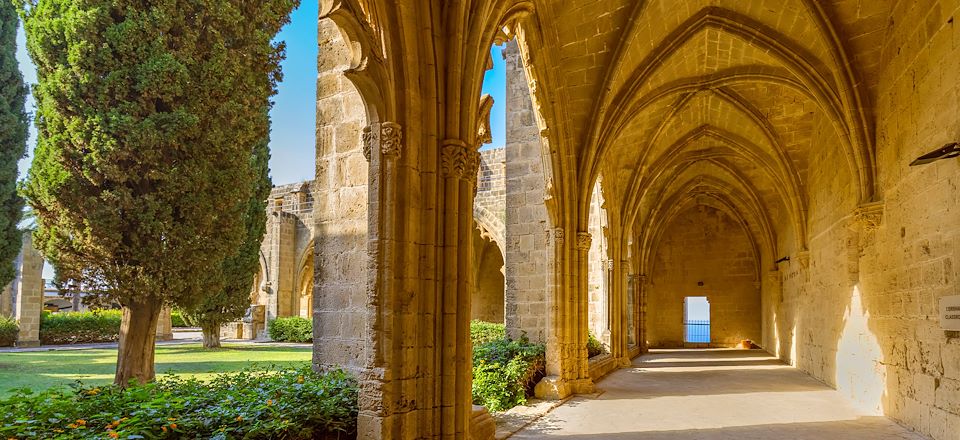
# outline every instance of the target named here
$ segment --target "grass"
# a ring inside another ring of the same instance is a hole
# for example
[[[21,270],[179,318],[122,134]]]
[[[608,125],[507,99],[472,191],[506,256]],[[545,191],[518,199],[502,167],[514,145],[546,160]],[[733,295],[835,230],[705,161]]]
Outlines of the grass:
[[[112,383],[115,369],[117,349],[85,349],[81,350],[7,353],[0,353],[0,398],[10,397],[12,389],[25,387],[35,390],[70,384],[80,380],[85,384],[96,385]],[[214,350],[203,349],[199,344],[157,346],[156,351],[156,371],[158,377],[174,374],[189,377],[208,378],[218,373],[238,371],[251,366],[261,366],[266,369],[300,366],[310,361],[312,349],[307,347],[262,346],[247,344],[224,344],[223,348]]]

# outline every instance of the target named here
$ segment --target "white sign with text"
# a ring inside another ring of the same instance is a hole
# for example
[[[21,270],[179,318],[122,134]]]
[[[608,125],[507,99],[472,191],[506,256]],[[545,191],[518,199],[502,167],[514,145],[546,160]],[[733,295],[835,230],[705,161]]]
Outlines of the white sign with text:
[[[939,314],[940,324],[943,330],[960,331],[960,296],[946,296],[940,298]]]

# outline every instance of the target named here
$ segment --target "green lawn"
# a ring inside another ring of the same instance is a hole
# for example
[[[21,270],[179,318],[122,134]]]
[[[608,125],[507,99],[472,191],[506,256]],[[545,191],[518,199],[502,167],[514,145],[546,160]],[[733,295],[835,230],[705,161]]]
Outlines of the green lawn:
[[[67,384],[80,380],[85,384],[111,384],[114,375],[117,353],[116,349],[89,349],[82,350],[6,353],[0,353],[0,398],[8,397],[12,388],[26,387],[36,390]],[[158,378],[171,374],[204,378],[218,373],[238,371],[253,366],[264,368],[298,366],[309,362],[311,358],[311,347],[262,346],[247,344],[225,344],[221,350],[205,350],[198,343],[172,346],[158,346],[156,350],[156,369]]]

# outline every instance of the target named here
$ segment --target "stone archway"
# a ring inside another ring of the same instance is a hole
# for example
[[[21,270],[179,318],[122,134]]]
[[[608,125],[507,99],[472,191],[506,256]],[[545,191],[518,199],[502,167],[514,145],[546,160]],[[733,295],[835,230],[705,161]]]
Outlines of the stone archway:
[[[504,260],[500,248],[490,235],[478,226],[473,239],[474,247],[475,283],[476,287],[473,295],[471,307],[471,319],[497,323],[504,323]]]

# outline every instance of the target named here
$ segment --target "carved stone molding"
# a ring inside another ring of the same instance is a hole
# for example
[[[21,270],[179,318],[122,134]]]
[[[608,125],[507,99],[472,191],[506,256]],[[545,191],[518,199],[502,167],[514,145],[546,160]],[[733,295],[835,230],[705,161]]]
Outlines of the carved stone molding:
[[[801,251],[797,253],[796,257],[803,270],[809,269],[810,256],[809,251]]]
[[[478,115],[477,148],[485,144],[493,142],[492,131],[490,123],[490,114],[495,100],[489,95],[486,94],[481,97]]]
[[[561,228],[556,228],[552,229],[548,229],[545,231],[546,235],[546,240],[549,245],[552,242],[557,247],[562,246],[564,239],[564,230]]]
[[[380,128],[380,141],[381,153],[385,156],[390,157],[399,158],[402,148],[402,129],[399,124],[392,122],[382,122]]]
[[[378,149],[378,144],[382,155],[393,158],[399,158],[402,148],[402,129],[399,124],[392,122],[382,122],[384,123],[374,124],[364,127],[362,134],[362,149],[364,157],[369,161],[371,158],[371,151]]]
[[[377,129],[375,125],[369,125],[364,127],[362,133],[362,151],[364,156],[369,163],[371,157],[370,152],[379,144],[379,129]]]
[[[577,250],[589,250],[592,241],[592,237],[590,233],[581,231],[577,233]]]
[[[481,154],[477,151],[470,151],[466,153],[466,161],[463,179],[473,184],[475,193],[477,189],[477,182],[479,169],[481,161]]]
[[[463,141],[455,139],[448,139],[443,142],[441,149],[441,169],[443,176],[459,178],[463,176],[467,166],[468,156],[469,152],[466,145]]]
[[[861,205],[854,211],[854,218],[856,222],[864,231],[869,232],[875,231],[880,225],[882,221],[884,206],[884,202],[874,202]]]

